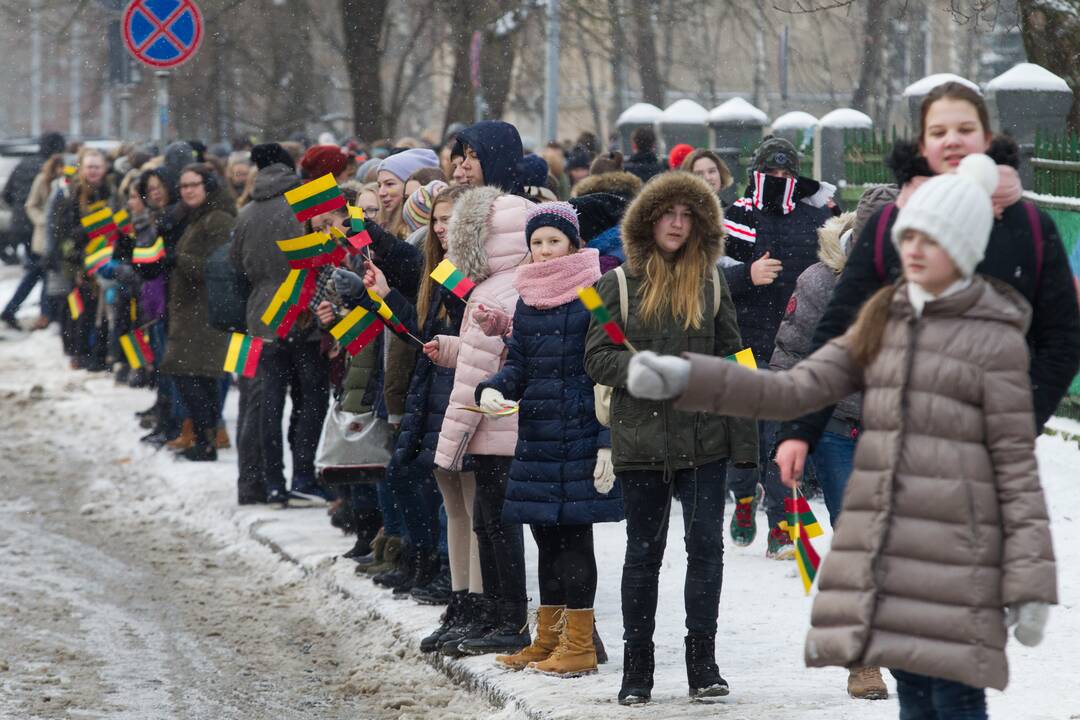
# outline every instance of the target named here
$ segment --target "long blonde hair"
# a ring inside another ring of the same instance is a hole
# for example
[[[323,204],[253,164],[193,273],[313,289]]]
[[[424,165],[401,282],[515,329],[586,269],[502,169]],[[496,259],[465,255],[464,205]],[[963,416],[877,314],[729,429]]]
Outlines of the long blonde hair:
[[[671,261],[666,260],[655,245],[651,249],[644,267],[644,278],[638,293],[642,299],[640,309],[642,321],[651,324],[659,324],[664,313],[669,313],[677,321],[681,320],[683,330],[696,329],[702,326],[704,310],[703,287],[710,264],[696,216],[694,225],[687,241]]]
[[[417,318],[421,325],[425,322],[430,305],[435,292],[436,283],[429,275],[445,257],[446,253],[434,232],[435,216],[435,210],[440,204],[447,203],[453,204],[470,188],[466,186],[454,186],[443,189],[432,202],[428,231],[423,250],[424,264],[417,296]],[[446,314],[445,308],[440,308],[438,317],[443,318]]]

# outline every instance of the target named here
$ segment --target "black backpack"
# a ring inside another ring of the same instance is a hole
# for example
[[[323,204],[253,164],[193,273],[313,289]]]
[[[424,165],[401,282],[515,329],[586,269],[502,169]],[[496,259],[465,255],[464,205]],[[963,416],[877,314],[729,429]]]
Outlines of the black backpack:
[[[246,332],[246,317],[247,303],[251,287],[246,275],[235,268],[230,259],[232,244],[232,240],[211,253],[206,262],[204,276],[208,294],[208,321],[213,328],[227,332]]]

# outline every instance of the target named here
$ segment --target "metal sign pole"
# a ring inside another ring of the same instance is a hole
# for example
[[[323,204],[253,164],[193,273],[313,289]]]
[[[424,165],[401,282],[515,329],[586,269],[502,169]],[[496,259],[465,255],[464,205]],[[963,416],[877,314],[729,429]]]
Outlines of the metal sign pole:
[[[132,95],[130,85],[122,85],[118,97],[119,101],[120,121],[120,139],[127,140],[130,136],[130,107]]]
[[[160,70],[155,73],[157,80],[157,120],[154,131],[154,140],[160,143],[164,143],[168,137],[169,117],[169,79],[172,72],[165,70]]]

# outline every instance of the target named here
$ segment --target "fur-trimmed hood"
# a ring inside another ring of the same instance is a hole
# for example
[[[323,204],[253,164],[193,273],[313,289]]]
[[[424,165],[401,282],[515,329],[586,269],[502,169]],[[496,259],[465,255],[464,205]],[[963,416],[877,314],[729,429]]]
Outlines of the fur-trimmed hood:
[[[572,190],[572,197],[578,197],[594,193],[610,193],[631,200],[641,191],[643,184],[640,178],[630,172],[622,171],[614,171],[588,176],[577,183]]]
[[[819,248],[818,253],[819,260],[835,273],[840,274],[843,270],[854,243],[854,238],[850,237],[845,240],[844,235],[853,228],[855,217],[855,212],[848,212],[839,216],[830,218],[818,231]]]
[[[462,273],[478,284],[498,272],[516,268],[526,256],[525,231],[527,210],[534,205],[525,198],[504,194],[498,187],[484,186],[469,191],[462,195],[455,205],[447,236],[447,255]]]
[[[723,215],[719,201],[714,191],[705,181],[690,173],[682,171],[671,171],[656,176],[648,182],[626,211],[621,226],[622,245],[626,256],[626,264],[629,271],[635,274],[642,272],[649,253],[654,245],[653,225],[673,204],[682,203],[689,207],[694,217],[694,231],[702,233],[709,264],[715,264],[724,253],[724,232],[722,227]]]

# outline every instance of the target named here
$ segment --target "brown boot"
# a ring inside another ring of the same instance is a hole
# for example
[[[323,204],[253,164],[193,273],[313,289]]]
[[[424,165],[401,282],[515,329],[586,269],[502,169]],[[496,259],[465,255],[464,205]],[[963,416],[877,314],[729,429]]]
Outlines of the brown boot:
[[[888,698],[887,687],[878,668],[866,666],[849,668],[848,692],[851,697],[856,699],[877,700],[883,700]]]
[[[221,425],[216,429],[215,438],[215,445],[217,450],[228,449],[231,447],[230,439],[225,425]]]
[[[374,563],[365,567],[357,568],[370,577],[392,569],[396,567],[398,559],[401,555],[401,537],[390,536],[385,538],[382,555],[382,562]]]
[[[165,447],[175,452],[182,452],[195,446],[196,440],[192,418],[188,418],[183,421],[180,434],[174,439],[166,443]]]
[[[566,609],[563,613],[563,628],[558,645],[552,654],[544,661],[531,663],[527,666],[528,670],[565,678],[570,678],[597,673],[597,659],[592,639],[593,635],[594,615],[593,609]]]
[[[565,606],[542,606],[537,609],[537,619],[536,634],[531,644],[513,655],[497,655],[495,659],[496,664],[515,671],[520,671],[531,663],[546,660],[556,648],[559,642],[561,623],[563,613]]]

